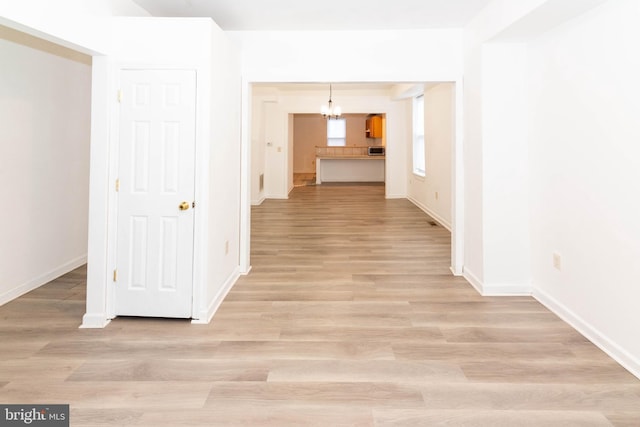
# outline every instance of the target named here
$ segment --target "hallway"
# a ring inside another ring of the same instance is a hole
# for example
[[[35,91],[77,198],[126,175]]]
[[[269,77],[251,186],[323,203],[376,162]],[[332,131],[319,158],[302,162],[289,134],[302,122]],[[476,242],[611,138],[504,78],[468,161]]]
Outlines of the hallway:
[[[72,426],[143,425],[370,426],[412,425],[483,426],[634,426],[640,424],[640,381],[531,297],[482,297],[463,279],[450,275],[450,233],[405,199],[385,199],[383,185],[328,185],[295,187],[288,200],[267,200],[252,210],[252,272],[238,281],[209,325],[193,325],[185,320],[117,318],[104,329],[77,329],[84,311],[85,268],[79,269],[0,307],[0,403],[70,403]]]

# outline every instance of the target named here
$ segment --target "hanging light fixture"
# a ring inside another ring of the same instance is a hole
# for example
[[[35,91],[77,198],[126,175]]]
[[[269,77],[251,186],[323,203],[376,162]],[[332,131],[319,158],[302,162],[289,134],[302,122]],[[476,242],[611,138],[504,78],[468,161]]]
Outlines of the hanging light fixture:
[[[321,113],[323,118],[330,119],[337,119],[341,114],[341,109],[338,105],[333,105],[332,98],[332,86],[330,83],[330,94],[329,98],[328,105],[323,105],[321,108]]]

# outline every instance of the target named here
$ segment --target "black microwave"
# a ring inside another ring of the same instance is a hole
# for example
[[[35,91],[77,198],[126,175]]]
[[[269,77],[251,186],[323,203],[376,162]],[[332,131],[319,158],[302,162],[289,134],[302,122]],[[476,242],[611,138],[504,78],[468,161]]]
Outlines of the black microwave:
[[[372,146],[368,147],[368,155],[371,156],[381,156],[385,155],[385,147],[379,146]]]

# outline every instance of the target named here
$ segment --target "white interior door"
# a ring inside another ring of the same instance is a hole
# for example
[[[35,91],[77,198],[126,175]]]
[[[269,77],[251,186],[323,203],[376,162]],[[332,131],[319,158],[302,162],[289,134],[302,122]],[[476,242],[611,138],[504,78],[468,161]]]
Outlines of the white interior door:
[[[196,76],[195,71],[177,70],[122,70],[121,75],[121,99],[120,103],[117,241],[117,274],[115,278],[115,315],[191,318],[192,312],[193,277],[194,195]]]

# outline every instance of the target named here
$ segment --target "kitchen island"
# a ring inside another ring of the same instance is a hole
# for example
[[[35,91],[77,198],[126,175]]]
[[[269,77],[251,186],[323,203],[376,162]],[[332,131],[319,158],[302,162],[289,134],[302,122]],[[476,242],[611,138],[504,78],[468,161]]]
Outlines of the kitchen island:
[[[316,152],[316,184],[320,184],[323,182],[385,182],[385,155],[366,155],[366,147],[317,147]]]

